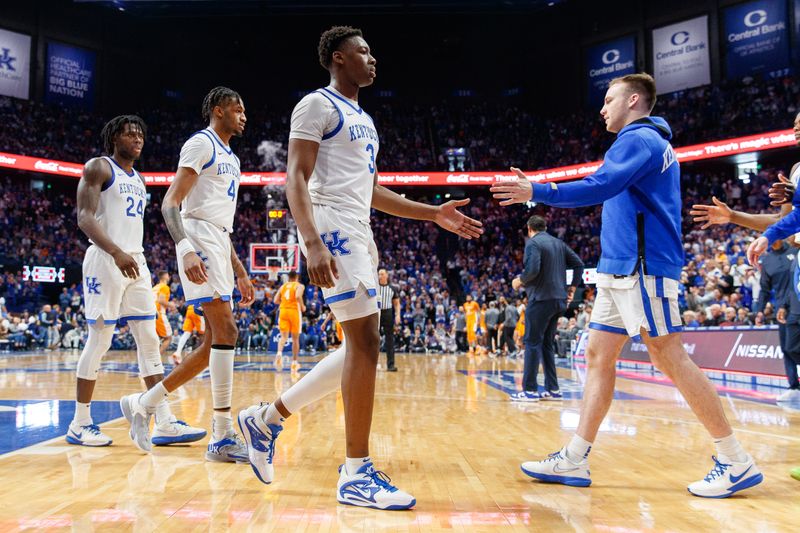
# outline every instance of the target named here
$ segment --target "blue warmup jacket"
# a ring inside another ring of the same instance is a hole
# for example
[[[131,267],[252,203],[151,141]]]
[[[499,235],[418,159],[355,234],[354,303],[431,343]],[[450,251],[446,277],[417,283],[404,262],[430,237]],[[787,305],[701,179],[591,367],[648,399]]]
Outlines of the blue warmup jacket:
[[[642,264],[645,274],[679,279],[684,260],[681,232],[680,168],[670,142],[672,133],[666,121],[659,117],[647,117],[629,124],[618,133],[617,138],[605,155],[603,164],[596,173],[581,180],[563,184],[549,183],[533,183],[532,201],[558,207],[581,207],[602,203],[601,254],[597,272],[619,275],[632,275]]]

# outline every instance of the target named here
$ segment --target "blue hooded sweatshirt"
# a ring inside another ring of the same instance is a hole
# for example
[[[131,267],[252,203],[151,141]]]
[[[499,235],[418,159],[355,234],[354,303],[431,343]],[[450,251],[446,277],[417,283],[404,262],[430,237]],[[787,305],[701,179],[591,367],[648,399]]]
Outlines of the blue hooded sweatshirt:
[[[659,117],[646,117],[630,123],[619,132],[616,140],[605,155],[603,164],[596,173],[581,180],[562,184],[550,183],[533,183],[532,201],[558,207],[581,207],[602,203],[601,254],[597,272],[618,275],[631,275],[642,267],[645,274],[679,280],[684,258],[681,228],[680,169],[670,141],[672,134],[665,120]]]

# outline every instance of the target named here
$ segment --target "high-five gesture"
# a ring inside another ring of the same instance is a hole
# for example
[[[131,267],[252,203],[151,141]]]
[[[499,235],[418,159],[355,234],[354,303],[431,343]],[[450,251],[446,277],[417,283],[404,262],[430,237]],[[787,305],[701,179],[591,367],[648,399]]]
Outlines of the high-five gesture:
[[[731,222],[732,211],[728,205],[712,196],[713,205],[694,204],[690,213],[693,217],[693,221],[697,223],[704,223],[700,229],[705,229],[713,225],[720,225],[727,224]]]
[[[470,203],[470,199],[464,199],[462,200],[452,200],[447,202],[439,207],[434,220],[437,225],[466,239],[478,238],[483,232],[482,223],[463,214],[456,208],[465,206]]]
[[[529,180],[521,170],[515,167],[511,167],[511,170],[517,175],[517,179],[513,181],[495,183],[490,189],[495,199],[500,200],[500,206],[506,206],[518,203],[524,203],[531,201],[532,191],[532,186]]]

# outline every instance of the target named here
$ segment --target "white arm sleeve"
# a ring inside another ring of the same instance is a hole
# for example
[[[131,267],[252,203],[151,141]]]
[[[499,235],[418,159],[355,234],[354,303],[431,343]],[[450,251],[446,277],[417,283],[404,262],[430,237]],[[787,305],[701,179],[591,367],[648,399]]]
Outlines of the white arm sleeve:
[[[205,165],[209,164],[215,156],[212,141],[204,134],[200,133],[193,136],[185,142],[181,150],[178,167],[185,167],[193,169],[198,175]]]
[[[337,128],[341,119],[338,109],[326,98],[319,94],[313,93],[303,98],[294,108],[291,118],[291,128],[289,138],[321,142],[325,134]]]

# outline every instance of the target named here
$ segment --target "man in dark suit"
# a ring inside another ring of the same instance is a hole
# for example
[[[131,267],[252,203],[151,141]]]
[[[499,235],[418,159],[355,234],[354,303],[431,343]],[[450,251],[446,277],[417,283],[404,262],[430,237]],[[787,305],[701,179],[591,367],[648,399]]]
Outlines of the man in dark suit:
[[[565,311],[583,274],[583,262],[564,242],[546,232],[546,222],[544,218],[534,215],[527,221],[528,239],[525,246],[524,263],[524,272],[512,281],[513,288],[525,287],[528,299],[525,317],[525,357],[523,377],[524,390],[510,396],[515,401],[557,400],[562,398],[557,379],[554,354],[557,320]],[[539,362],[543,362],[545,374],[545,391],[538,393],[537,375]],[[566,287],[566,268],[573,268],[573,278],[568,291]]]

